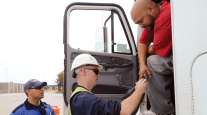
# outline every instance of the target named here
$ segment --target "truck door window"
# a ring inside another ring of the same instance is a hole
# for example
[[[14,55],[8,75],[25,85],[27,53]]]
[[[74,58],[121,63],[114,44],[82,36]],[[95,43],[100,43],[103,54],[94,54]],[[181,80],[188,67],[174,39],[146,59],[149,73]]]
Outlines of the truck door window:
[[[68,42],[72,48],[76,49],[92,51],[100,52],[115,53],[127,53],[125,54],[131,53],[127,39],[121,23],[119,17],[116,13],[112,11],[98,10],[73,10],[70,15],[69,30],[68,30],[70,34],[68,34],[69,36],[69,42]]]
[[[126,53],[130,53],[130,51],[128,43],[126,38],[125,33],[123,30],[121,23],[115,23],[114,26],[115,24],[114,29],[114,40],[116,44],[115,45],[114,52]],[[114,18],[114,22],[120,22],[120,21],[117,15],[115,15]]]

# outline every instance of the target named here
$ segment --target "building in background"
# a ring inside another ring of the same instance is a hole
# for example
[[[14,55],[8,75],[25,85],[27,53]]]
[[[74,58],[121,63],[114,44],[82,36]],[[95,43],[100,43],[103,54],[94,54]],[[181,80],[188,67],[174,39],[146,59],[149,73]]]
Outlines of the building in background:
[[[23,92],[23,87],[24,85],[20,83],[8,82],[0,82],[0,93],[19,93]]]

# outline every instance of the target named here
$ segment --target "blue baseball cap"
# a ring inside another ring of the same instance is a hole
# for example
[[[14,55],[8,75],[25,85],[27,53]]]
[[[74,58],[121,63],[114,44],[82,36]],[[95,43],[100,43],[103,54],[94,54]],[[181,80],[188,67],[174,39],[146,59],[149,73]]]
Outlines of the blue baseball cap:
[[[24,84],[24,92],[25,92],[30,89],[40,88],[46,86],[47,86],[47,82],[42,82],[36,79],[32,79],[28,81]]]

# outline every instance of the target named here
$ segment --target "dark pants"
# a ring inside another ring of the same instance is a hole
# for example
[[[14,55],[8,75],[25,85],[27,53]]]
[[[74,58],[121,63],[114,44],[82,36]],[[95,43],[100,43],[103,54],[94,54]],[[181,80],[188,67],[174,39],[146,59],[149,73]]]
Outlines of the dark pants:
[[[147,64],[152,74],[152,76],[149,80],[149,86],[146,92],[147,95],[150,103],[151,107],[150,109],[158,115],[165,115],[173,113],[175,113],[174,94],[174,88],[173,69],[172,60],[172,56],[164,58],[157,55],[152,55],[147,58]]]

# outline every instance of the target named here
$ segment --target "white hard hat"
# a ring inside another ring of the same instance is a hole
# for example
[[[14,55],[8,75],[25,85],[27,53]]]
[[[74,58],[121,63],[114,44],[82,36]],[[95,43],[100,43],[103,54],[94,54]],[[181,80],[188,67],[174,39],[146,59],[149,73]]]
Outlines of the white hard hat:
[[[88,54],[81,54],[77,56],[76,56],[74,60],[73,61],[71,68],[71,71],[75,71],[73,70],[84,65],[93,65],[98,66],[99,69],[101,69],[101,67],[102,67],[92,55]]]

